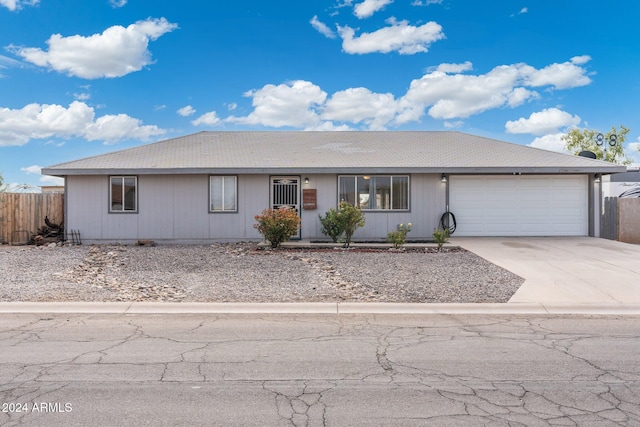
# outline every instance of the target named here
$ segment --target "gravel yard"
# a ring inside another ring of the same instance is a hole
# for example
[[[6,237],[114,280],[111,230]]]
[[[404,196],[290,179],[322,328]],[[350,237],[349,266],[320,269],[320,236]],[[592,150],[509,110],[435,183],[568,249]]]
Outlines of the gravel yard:
[[[201,302],[417,302],[459,303],[506,302],[523,283],[523,279],[465,250],[436,253],[408,250],[404,252],[330,249],[324,250],[257,250],[254,243],[199,245],[132,246],[110,245],[99,246],[25,247],[0,246],[0,301],[140,301]]]

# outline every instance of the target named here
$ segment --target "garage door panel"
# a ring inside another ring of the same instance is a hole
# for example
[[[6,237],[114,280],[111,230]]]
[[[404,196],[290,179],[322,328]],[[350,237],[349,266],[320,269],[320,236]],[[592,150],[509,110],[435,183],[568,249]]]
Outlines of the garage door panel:
[[[586,176],[528,176],[450,176],[450,209],[456,216],[458,226],[455,235],[468,236],[534,236],[557,235],[588,235],[588,193]]]

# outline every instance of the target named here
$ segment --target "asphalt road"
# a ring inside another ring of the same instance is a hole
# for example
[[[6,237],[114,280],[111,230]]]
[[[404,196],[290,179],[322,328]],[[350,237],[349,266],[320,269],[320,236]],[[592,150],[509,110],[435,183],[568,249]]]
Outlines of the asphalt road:
[[[219,426],[286,426],[290,425],[329,426],[400,426],[557,425],[640,426],[640,317],[628,316],[610,317],[560,316],[530,317],[501,315],[84,315],[1,314],[0,323],[0,425],[73,426],[161,425]]]

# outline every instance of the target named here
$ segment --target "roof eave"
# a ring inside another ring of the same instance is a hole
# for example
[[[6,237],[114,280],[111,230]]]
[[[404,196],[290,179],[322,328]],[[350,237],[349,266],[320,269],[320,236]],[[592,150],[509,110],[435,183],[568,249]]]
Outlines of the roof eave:
[[[574,167],[522,167],[514,166],[506,167],[502,166],[488,167],[268,167],[246,168],[148,168],[136,169],[118,168],[102,169],[42,168],[42,174],[61,177],[71,175],[182,175],[205,174],[310,174],[355,174],[366,173],[370,174],[391,173],[427,173],[468,174],[589,174],[593,173],[608,174],[626,172],[626,167],[618,165],[599,165],[586,167],[582,166]]]

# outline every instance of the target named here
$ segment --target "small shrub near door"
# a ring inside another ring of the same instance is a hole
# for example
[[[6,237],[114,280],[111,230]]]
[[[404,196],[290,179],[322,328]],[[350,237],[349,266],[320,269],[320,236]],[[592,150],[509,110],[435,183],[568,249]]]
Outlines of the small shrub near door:
[[[276,209],[264,209],[261,214],[254,217],[257,222],[254,226],[264,237],[270,243],[272,248],[277,248],[285,241],[296,235],[300,226],[300,219],[294,209],[284,208]]]

